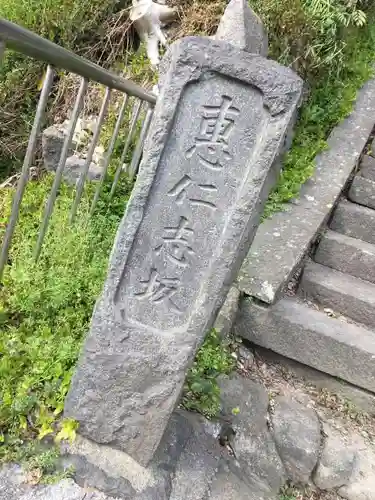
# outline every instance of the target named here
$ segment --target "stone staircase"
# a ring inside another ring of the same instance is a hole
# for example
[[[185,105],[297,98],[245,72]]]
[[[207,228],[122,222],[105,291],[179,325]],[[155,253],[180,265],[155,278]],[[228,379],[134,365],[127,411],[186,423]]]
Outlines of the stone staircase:
[[[237,334],[259,345],[321,371],[342,379],[367,390],[375,392],[375,157],[365,155],[345,197],[338,204],[329,223],[314,252],[305,264],[296,294],[282,299],[269,307],[248,297],[243,299],[236,328]]]

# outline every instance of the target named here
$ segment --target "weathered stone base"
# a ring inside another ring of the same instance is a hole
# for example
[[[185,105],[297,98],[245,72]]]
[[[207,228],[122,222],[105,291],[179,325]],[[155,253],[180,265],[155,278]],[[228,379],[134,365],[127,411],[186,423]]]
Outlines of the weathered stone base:
[[[76,470],[75,479],[81,487],[97,488],[107,495],[123,500],[278,500],[281,488],[290,480],[295,484],[315,486],[325,490],[338,489],[343,498],[375,500],[375,491],[366,497],[359,496],[373,485],[372,468],[375,461],[375,450],[362,436],[352,430],[348,431],[339,416],[332,420],[329,410],[317,408],[314,398],[304,385],[300,388],[295,379],[289,384],[286,377],[279,386],[276,376],[272,376],[271,365],[256,353],[255,360],[244,345],[239,352],[239,369],[244,366],[244,359],[252,360],[252,367],[248,365],[243,376],[236,373],[220,379],[222,404],[220,417],[214,421],[209,421],[198,415],[180,409],[174,413],[153,461],[147,468],[140,465],[124,453],[79,437],[75,443],[65,448],[65,465],[73,464]],[[262,383],[260,374],[266,375],[268,382]]]
[[[229,455],[228,450],[219,443],[221,424],[209,422],[202,417],[179,409],[174,413],[160,446],[152,462],[147,468],[140,465],[122,451],[117,451],[109,447],[97,444],[85,438],[79,436],[75,442],[64,449],[65,456],[64,461],[65,466],[73,465],[75,471],[75,480],[82,486],[89,484],[109,494],[125,500],[205,500],[210,498],[211,486],[214,492],[219,484],[225,483],[225,487],[228,491],[227,500],[243,500],[248,499],[259,500],[263,498],[263,493],[272,494],[272,488],[257,476],[254,481],[246,479],[243,471],[234,458]],[[267,397],[265,397],[266,406],[262,405],[262,426],[266,425]],[[274,491],[275,495],[282,483],[278,480]],[[247,396],[253,398],[254,393]],[[270,475],[270,482],[274,480]],[[277,457],[276,450],[273,455]],[[107,478],[104,482],[103,475]]]
[[[108,500],[112,498],[120,500],[278,500],[280,490],[288,482],[314,485],[325,490],[338,490],[339,495],[350,500],[375,500],[374,476],[375,450],[370,441],[375,432],[369,419],[356,430],[352,420],[343,420],[337,413],[332,416],[331,406],[319,406],[317,393],[309,390],[309,386],[297,377],[291,378],[287,371],[278,370],[274,362],[268,361],[264,352],[252,354],[243,344],[238,353],[238,368],[244,375],[236,373],[220,379],[222,404],[220,416],[214,421],[209,421],[198,415],[179,410],[174,413],[154,459],[146,469],[124,453],[79,437],[72,445],[64,445],[63,466],[74,466],[76,484],[70,479],[51,486],[27,484],[27,474],[18,466],[6,466],[0,470],[0,500]]]

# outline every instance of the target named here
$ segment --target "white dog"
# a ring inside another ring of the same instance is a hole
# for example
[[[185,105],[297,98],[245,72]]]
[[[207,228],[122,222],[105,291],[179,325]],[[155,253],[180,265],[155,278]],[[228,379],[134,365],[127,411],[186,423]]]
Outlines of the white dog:
[[[157,3],[152,0],[133,0],[133,6],[130,13],[130,18],[133,22],[140,39],[146,43],[147,50],[147,54],[152,65],[157,67],[160,61],[159,48],[159,42],[163,47],[167,46],[167,40],[161,29],[162,24],[170,22],[176,17],[176,9],[165,6],[165,0],[159,3]]]

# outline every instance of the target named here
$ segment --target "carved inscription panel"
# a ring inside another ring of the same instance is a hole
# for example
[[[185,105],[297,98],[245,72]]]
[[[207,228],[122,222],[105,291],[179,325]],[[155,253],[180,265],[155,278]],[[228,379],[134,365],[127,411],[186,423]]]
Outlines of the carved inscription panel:
[[[201,285],[215,266],[215,251],[244,178],[261,132],[270,115],[264,107],[261,93],[252,87],[216,74],[213,77],[187,86],[177,109],[174,124],[163,153],[145,211],[144,217],[123,270],[123,275],[115,296],[116,307],[120,309],[124,320],[134,324],[141,324],[160,330],[178,329],[187,323],[194,309]]]

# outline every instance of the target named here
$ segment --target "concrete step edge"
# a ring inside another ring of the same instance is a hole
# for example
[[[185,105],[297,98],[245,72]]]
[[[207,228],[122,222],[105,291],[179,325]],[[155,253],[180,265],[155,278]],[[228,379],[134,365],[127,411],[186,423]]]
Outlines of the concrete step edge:
[[[355,277],[375,283],[375,245],[353,237],[340,233],[328,229],[322,237],[314,256],[314,260],[318,263],[351,275]]]
[[[364,177],[373,181],[375,181],[375,158],[372,158],[374,157],[368,155],[364,155],[361,162],[360,170],[360,174]]]
[[[375,209],[375,182],[358,174],[354,178],[349,190],[348,194],[348,198],[353,202],[371,208]]]
[[[299,302],[296,298],[282,299],[272,306],[264,307],[257,304],[249,297],[245,297],[241,302],[240,309],[234,330],[235,334],[270,350],[323,372],[347,381],[359,387],[375,392],[375,332],[362,326],[347,323],[328,316],[323,312],[310,308],[304,303]]]
[[[369,282],[316,263],[311,262],[306,265],[301,279],[300,290],[304,297],[316,302],[323,307],[329,308],[336,312],[364,325],[375,329],[375,284]]]
[[[351,202],[343,199],[338,205],[329,224],[330,229],[345,235],[365,241],[369,243],[375,244],[375,210]]]

